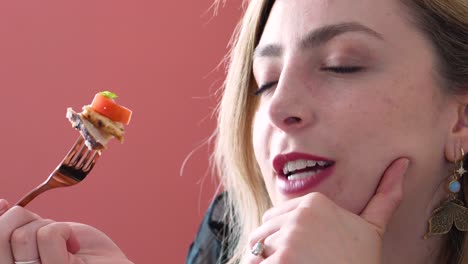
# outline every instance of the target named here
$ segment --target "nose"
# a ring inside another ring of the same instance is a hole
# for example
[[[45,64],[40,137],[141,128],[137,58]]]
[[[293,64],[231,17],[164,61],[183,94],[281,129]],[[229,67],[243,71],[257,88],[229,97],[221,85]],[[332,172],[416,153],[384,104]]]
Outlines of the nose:
[[[313,104],[313,100],[312,95],[306,85],[298,80],[294,81],[289,81],[283,78],[278,84],[269,100],[268,110],[268,114],[272,124],[278,128],[286,132],[291,132],[295,130],[299,130],[312,124],[314,119]]]

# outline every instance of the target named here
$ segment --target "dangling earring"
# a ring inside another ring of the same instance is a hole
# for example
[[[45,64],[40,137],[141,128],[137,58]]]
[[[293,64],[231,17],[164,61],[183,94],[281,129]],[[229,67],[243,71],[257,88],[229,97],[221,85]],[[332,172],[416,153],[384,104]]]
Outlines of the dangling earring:
[[[463,160],[464,162],[464,153],[463,148],[460,148],[461,152],[461,157],[459,161],[455,163],[455,168],[453,174],[449,179],[448,187],[449,197],[442,205],[434,210],[429,222],[429,230],[424,238],[426,239],[434,235],[439,235],[448,233],[452,229],[453,225],[460,231],[468,231],[468,208],[465,207],[463,202],[456,197],[461,190],[461,184],[459,180],[467,172],[464,167]]]

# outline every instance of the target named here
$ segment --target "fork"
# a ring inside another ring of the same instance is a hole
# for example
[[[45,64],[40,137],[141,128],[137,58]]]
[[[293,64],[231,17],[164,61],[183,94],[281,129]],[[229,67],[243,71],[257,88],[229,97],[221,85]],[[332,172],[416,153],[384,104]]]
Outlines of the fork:
[[[57,167],[44,182],[20,199],[16,205],[24,207],[36,197],[42,193],[48,190],[60,187],[65,187],[74,185],[82,181],[90,172],[102,153],[98,150],[89,150],[85,143],[84,138],[80,135],[68,153]]]

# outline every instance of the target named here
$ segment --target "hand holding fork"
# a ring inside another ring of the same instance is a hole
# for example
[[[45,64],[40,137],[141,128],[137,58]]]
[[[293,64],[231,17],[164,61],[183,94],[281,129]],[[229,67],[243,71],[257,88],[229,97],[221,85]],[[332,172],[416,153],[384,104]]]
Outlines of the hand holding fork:
[[[110,238],[102,232],[93,227],[77,223],[55,222],[49,219],[43,219],[39,216],[23,208],[32,200],[40,194],[50,189],[75,185],[80,182],[88,175],[100,156],[100,151],[90,150],[84,145],[84,139],[80,136],[62,161],[45,182],[41,184],[21,199],[15,207],[0,209],[0,263],[61,263],[118,264],[133,264]],[[0,199],[0,203],[7,204],[5,200]]]

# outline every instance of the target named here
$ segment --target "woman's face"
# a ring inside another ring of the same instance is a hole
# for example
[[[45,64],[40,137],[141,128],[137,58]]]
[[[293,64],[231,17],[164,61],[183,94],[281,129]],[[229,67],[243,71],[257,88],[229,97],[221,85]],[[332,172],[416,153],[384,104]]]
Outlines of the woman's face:
[[[409,215],[422,213],[424,219],[430,212],[430,204],[439,185],[447,174],[444,150],[456,112],[455,98],[441,89],[435,73],[435,55],[430,43],[415,26],[410,23],[404,8],[398,1],[348,0],[300,0],[290,1],[278,0],[274,5],[259,43],[255,51],[253,67],[255,79],[259,87],[264,87],[259,95],[260,101],[254,120],[254,134],[253,141],[256,158],[264,178],[272,203],[276,205],[286,200],[312,192],[322,192],[339,205],[355,213],[360,213],[374,193],[384,172],[392,162],[401,157],[410,158],[410,164],[405,183],[405,195],[403,205]],[[425,228],[424,222],[420,222],[420,227]]]

